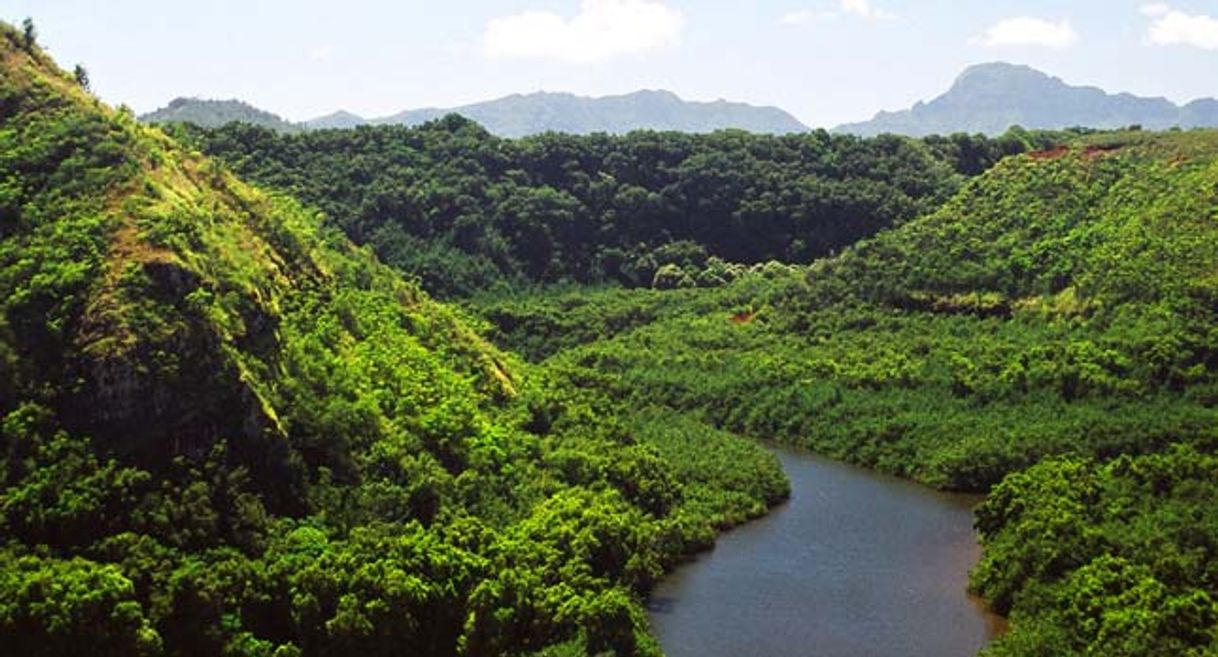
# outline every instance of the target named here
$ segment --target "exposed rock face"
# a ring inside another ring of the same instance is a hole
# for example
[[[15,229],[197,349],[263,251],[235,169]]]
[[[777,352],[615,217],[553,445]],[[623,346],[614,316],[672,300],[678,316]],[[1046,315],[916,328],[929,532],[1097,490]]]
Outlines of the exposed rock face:
[[[162,463],[181,456],[194,460],[205,458],[218,441],[229,441],[230,447],[251,457],[252,462],[266,467],[283,468],[287,452],[275,420],[227,353],[221,338],[207,320],[192,309],[186,299],[202,285],[201,275],[176,262],[154,258],[141,265],[146,284],[142,297],[157,316],[173,320],[155,330],[132,331],[127,319],[112,311],[87,316],[80,335],[88,336],[80,346],[81,359],[72,368],[79,383],[76,394],[66,400],[63,416],[68,429],[86,434],[141,462]],[[274,340],[274,324],[264,312],[251,312],[247,324],[264,340]],[[146,315],[138,305],[132,314],[137,318]]]

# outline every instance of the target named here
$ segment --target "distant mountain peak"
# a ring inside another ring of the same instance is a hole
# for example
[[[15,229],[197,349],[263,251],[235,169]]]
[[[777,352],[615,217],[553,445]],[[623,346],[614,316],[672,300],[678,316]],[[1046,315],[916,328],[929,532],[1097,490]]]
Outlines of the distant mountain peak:
[[[273,113],[255,107],[243,101],[235,99],[205,99],[194,97],[179,97],[170,101],[166,107],[141,115],[140,120],[146,123],[190,123],[206,127],[218,127],[231,122],[244,122],[285,132],[299,131],[300,127]]]
[[[1052,78],[1047,74],[1028,65],[999,61],[991,61],[970,65],[958,76],[958,80],[974,76],[999,75],[1024,75],[1042,78]]]
[[[1029,66],[1000,62],[989,62],[968,67],[956,79],[947,92],[929,101],[919,101],[909,110],[880,112],[870,121],[840,126],[835,131],[870,136],[887,132],[915,136],[963,132],[999,135],[1015,125],[1033,129],[1059,129],[1078,126],[1108,129],[1138,124],[1151,129],[1166,129],[1172,127],[1218,127],[1218,103],[1203,100],[1181,107],[1163,98],[1145,98],[1126,93],[1110,94],[1096,87],[1073,85]]]
[[[367,123],[366,119],[360,116],[345,110],[339,110],[330,114],[310,120],[305,122],[305,126],[311,129],[326,129],[333,128],[342,129],[355,127]]]
[[[642,89],[629,94],[624,95],[628,97],[644,97],[659,98],[684,102],[676,93],[668,90],[660,89]]]
[[[1030,66],[1000,62],[989,62],[970,66],[965,69],[956,79],[951,90],[956,91],[964,90],[977,85],[1009,85],[1033,83],[1054,83],[1066,85],[1061,79],[1049,75]]]

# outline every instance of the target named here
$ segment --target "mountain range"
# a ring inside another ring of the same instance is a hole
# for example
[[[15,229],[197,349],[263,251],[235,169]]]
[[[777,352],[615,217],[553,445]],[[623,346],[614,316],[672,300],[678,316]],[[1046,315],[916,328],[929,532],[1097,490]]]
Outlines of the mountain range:
[[[418,125],[451,114],[458,114],[480,123],[494,134],[505,137],[519,137],[553,131],[575,134],[605,133],[620,134],[636,130],[652,130],[703,133],[724,129],[739,129],[757,133],[782,134],[807,131],[808,127],[781,109],[725,101],[703,102],[685,101],[670,91],[644,90],[628,94],[595,98],[563,93],[516,94],[495,100],[456,107],[415,109],[380,118],[365,118],[346,111],[340,111],[299,124],[290,123],[273,114],[259,110],[237,100],[223,101],[177,98],[166,107],[140,117],[147,123],[182,121],[213,128],[231,121],[243,121],[286,132],[308,129],[350,128],[362,125]]]
[[[896,112],[881,112],[869,121],[838,126],[834,131],[867,136],[890,133],[918,136],[964,132],[997,135],[1016,125],[1032,129],[1059,129],[1078,126],[1107,129],[1138,125],[1148,129],[1162,130],[1178,126],[1184,128],[1218,126],[1218,101],[1211,99],[1196,100],[1182,107],[1164,98],[1145,98],[1126,93],[1110,94],[1096,87],[1072,85],[1030,67],[1003,63],[974,65],[963,72],[947,92],[928,102],[919,102],[910,109]]]
[[[545,132],[622,134],[636,129],[702,133],[731,128],[769,134],[805,133],[809,128],[783,109],[723,101],[689,102],[666,90],[644,90],[628,94],[593,98],[564,93],[519,94],[458,107],[411,109],[381,118],[365,118],[344,110],[296,124],[237,100],[174,99],[168,106],[140,117],[147,123],[188,122],[212,128],[237,120],[289,133],[312,129],[350,128],[362,125],[417,125],[455,113],[480,123],[494,134],[505,137],[521,137]],[[998,135],[1016,125],[1031,129],[1059,129],[1073,127],[1108,129],[1139,125],[1147,129],[1218,127],[1218,99],[1199,99],[1182,106],[1164,98],[1148,98],[1125,93],[1112,94],[1093,86],[1076,86],[1030,67],[1006,63],[986,63],[967,68],[944,94],[903,111],[882,111],[869,121],[840,125],[833,132],[870,136],[887,133],[919,136],[965,132]]]

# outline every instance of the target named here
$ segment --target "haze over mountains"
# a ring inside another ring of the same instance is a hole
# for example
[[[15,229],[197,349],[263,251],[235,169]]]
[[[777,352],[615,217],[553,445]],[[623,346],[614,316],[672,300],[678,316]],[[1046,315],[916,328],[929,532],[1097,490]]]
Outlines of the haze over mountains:
[[[1030,67],[1003,63],[988,63],[968,68],[946,93],[928,102],[919,102],[909,110],[879,113],[870,121],[839,126],[835,131],[866,136],[890,133],[918,136],[964,132],[997,135],[1015,125],[1039,129],[1057,129],[1080,126],[1103,129],[1140,125],[1148,129],[1218,127],[1218,100],[1202,99],[1180,106],[1164,98],[1144,98],[1125,93],[1110,94],[1096,87],[1074,86]]]
[[[417,125],[455,113],[475,121],[501,137],[520,137],[547,132],[624,134],[635,129],[703,133],[724,129],[740,129],[763,134],[806,132],[809,128],[784,109],[724,101],[706,102],[685,101],[672,92],[645,90],[623,95],[594,98],[562,93],[519,94],[459,107],[414,109],[379,118],[366,118],[343,110],[297,124],[237,100],[224,101],[177,98],[166,107],[140,117],[150,123],[181,121],[212,128],[237,120],[285,132],[370,125]],[[1059,129],[1079,126],[1106,130],[1136,125],[1151,129],[1218,127],[1218,99],[1202,99],[1180,106],[1164,98],[1147,98],[1125,93],[1112,94],[1096,87],[1072,85],[1030,67],[1005,63],[987,63],[967,68],[946,93],[902,111],[878,113],[872,120],[838,126],[832,131],[867,136],[889,133],[918,136],[964,132],[997,135],[1016,125],[1031,129]]]
[[[371,124],[419,125],[455,112],[481,124],[494,134],[506,137],[517,137],[551,131],[578,134],[601,132],[619,134],[641,129],[702,133],[728,128],[743,129],[751,132],[781,134],[805,131],[809,128],[783,110],[773,107],[763,107],[725,101],[705,102],[685,101],[672,92],[660,90],[644,90],[628,94],[595,98],[577,96],[573,94],[544,92],[511,95],[500,99],[452,108],[429,108],[405,111],[391,116],[367,121]],[[333,127],[335,115],[306,123],[311,127]],[[350,123],[355,115],[340,113],[339,122]]]
[[[284,132],[296,132],[301,130],[302,126],[288,121],[277,115],[236,99],[224,100],[216,100],[180,97],[173,100],[167,106],[140,116],[141,121],[154,124],[173,123],[189,123],[207,128],[217,128],[232,122],[247,123]]]
[[[282,131],[306,129],[349,128],[361,125],[417,125],[455,113],[480,123],[494,134],[505,137],[519,137],[553,131],[575,134],[605,133],[620,134],[640,129],[700,133],[732,128],[758,133],[782,134],[807,131],[808,127],[781,109],[725,101],[703,102],[686,101],[671,92],[659,90],[645,90],[628,94],[593,98],[564,93],[517,94],[494,100],[457,107],[408,110],[386,117],[368,119],[343,110],[299,124],[289,123],[270,113],[259,110],[239,101],[213,101],[178,98],[167,107],[140,117],[151,123],[185,121],[213,128],[233,120],[240,120]]]

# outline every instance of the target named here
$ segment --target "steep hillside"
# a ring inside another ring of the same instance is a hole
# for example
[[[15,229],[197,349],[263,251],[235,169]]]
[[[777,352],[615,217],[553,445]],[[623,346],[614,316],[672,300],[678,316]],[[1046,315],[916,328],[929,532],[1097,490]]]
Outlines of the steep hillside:
[[[1218,275],[1218,132],[1159,133],[1128,132],[1089,137],[1060,148],[1012,157],[970,182],[943,207],[806,268],[767,267],[714,290],[572,293],[482,299],[474,306],[496,326],[496,340],[544,362],[576,385],[606,387],[636,405],[655,405],[696,413],[723,429],[786,442],[946,488],[990,493],[977,516],[986,551],[973,579],[975,589],[1012,620],[1012,630],[988,650],[990,655],[1212,655],[1218,626],[1218,487],[1213,476],[1218,445]]]
[[[433,301],[294,202],[247,186],[219,165],[90,97],[22,34],[0,23],[0,645],[20,655],[450,655],[519,655],[557,646],[570,653],[656,654],[639,600],[657,576],[690,550],[710,545],[715,530],[761,512],[786,494],[778,464],[759,447],[674,414],[658,414],[651,430],[622,420],[612,399],[562,386],[545,373],[516,364],[471,331],[455,310]],[[693,460],[687,435],[702,434]]]
[[[950,89],[939,97],[904,111],[880,113],[870,121],[839,126],[835,131],[866,136],[888,133],[918,136],[963,132],[998,135],[1017,125],[1029,129],[1060,129],[1078,126],[1097,129],[1113,129],[1136,125],[1157,130],[1172,128],[1218,127],[1218,101],[1211,99],[1197,100],[1182,107],[1162,98],[1144,98],[1125,93],[1111,94],[1094,87],[1073,86],[1029,67],[1000,63],[973,66],[962,73]]]
[[[140,116],[141,121],[152,124],[187,123],[203,127],[216,128],[234,122],[245,123],[281,132],[299,132],[302,128],[272,113],[259,109],[239,100],[210,100],[194,98],[176,98],[165,107]]]
[[[1087,137],[1073,145],[1011,159],[999,165],[934,214],[867,243],[831,265],[836,269],[875,281],[875,290],[890,286],[886,294],[917,289],[940,295],[964,292],[996,293],[1016,305],[1069,291],[1082,303],[1102,306],[1108,313],[1122,306],[1130,310],[1161,303],[1196,303],[1204,307],[1214,284],[1212,265],[1218,252],[1218,228],[1214,216],[1218,132],[1196,131],[1160,134],[1129,132]]]

